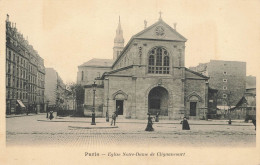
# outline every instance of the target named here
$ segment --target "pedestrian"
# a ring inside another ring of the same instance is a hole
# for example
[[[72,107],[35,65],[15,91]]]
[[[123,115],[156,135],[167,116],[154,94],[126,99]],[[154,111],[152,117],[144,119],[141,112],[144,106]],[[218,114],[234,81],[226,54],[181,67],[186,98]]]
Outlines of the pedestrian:
[[[114,125],[115,127],[116,119],[116,111],[112,114],[112,118],[111,125],[111,127],[114,121]]]
[[[120,106],[117,106],[116,113],[116,117],[118,117],[119,109],[120,111]]]
[[[255,128],[256,131],[256,119],[252,119],[252,123],[254,124]]]
[[[53,115],[53,111],[51,109],[50,113],[49,118],[51,121],[54,117]]]
[[[182,126],[182,130],[190,130],[190,128],[186,117],[183,118]]]
[[[30,114],[29,113],[29,109],[27,107],[26,109],[26,115]]]
[[[147,112],[148,117],[148,121],[147,126],[145,130],[146,131],[154,131],[154,128],[151,126],[153,125],[152,118],[150,115],[152,114],[148,113]]]
[[[48,115],[48,110],[46,110],[46,114],[47,112],[46,116],[47,120],[49,118]]]
[[[159,122],[159,112],[157,112],[155,120],[155,122]]]

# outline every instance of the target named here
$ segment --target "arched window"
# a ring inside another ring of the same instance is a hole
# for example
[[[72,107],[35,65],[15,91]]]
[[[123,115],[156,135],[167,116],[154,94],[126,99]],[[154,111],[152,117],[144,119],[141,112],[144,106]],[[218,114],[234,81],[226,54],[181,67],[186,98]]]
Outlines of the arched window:
[[[154,47],[149,53],[148,69],[148,73],[163,74],[169,74],[169,54],[167,50],[161,47]]]
[[[149,65],[154,65],[154,55],[150,55],[149,60]]]

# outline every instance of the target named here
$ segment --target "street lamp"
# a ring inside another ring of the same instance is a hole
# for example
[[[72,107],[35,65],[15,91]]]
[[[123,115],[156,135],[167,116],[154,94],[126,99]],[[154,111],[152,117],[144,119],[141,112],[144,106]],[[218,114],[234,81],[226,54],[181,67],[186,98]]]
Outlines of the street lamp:
[[[108,84],[107,82],[107,104],[106,117],[106,122],[109,122],[109,114],[108,110],[109,102],[109,79],[108,78],[104,79],[107,80]]]
[[[109,98],[107,98],[107,105],[106,118],[106,122],[109,122],[109,118],[108,109]]]
[[[46,111],[46,118],[48,118],[48,110],[49,102],[51,101],[47,100]]]
[[[93,103],[92,116],[92,120],[91,125],[96,125],[95,120],[95,93],[97,85],[95,82],[95,80],[93,85],[92,83],[93,93]]]

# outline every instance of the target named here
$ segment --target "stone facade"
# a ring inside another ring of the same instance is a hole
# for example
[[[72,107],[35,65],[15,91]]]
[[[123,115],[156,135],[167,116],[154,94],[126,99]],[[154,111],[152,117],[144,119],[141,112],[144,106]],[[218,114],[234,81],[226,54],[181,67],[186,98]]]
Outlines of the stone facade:
[[[162,119],[180,119],[185,115],[191,118],[198,119],[206,117],[208,101],[208,77],[202,75],[189,69],[185,68],[185,45],[186,39],[174,29],[167,24],[160,18],[159,21],[133,36],[124,48],[112,65],[102,76],[96,79],[99,85],[96,92],[95,111],[99,113],[97,115],[105,117],[106,113],[110,115],[117,110],[118,115],[124,118],[146,119],[148,112],[154,115],[158,112]],[[93,91],[91,85],[85,85],[85,108],[86,114],[90,115],[93,102]]]
[[[49,107],[53,107],[57,106],[61,108],[66,109],[66,96],[65,92],[66,88],[64,83],[63,82],[63,81],[58,74],[53,68],[46,68],[45,91],[46,102],[47,101],[48,101],[48,105]]]
[[[43,111],[44,107],[45,74],[44,60],[40,57],[37,51],[29,43],[17,29],[15,24],[9,21],[9,15],[7,15],[6,24],[6,114],[17,113],[22,113],[27,110],[31,112],[38,112]]]
[[[228,107],[229,106],[235,106],[238,102],[243,96],[245,92],[246,86],[246,62],[231,61],[211,60],[210,59],[210,63],[200,64],[196,67],[193,67],[189,68],[191,69],[205,75],[210,77],[209,82],[209,86],[214,89],[218,89],[218,105],[219,107],[224,106]]]
[[[97,59],[95,58],[79,66],[78,67],[77,80],[77,84],[85,85],[89,85],[94,83],[93,82],[97,77],[101,77],[104,72],[107,72],[112,70],[111,67],[113,63],[113,60],[109,59]]]

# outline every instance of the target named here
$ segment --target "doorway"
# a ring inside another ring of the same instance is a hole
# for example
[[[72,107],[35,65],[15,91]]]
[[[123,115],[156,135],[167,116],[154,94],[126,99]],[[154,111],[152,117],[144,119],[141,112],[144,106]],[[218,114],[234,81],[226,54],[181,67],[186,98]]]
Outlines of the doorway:
[[[196,116],[196,106],[197,102],[190,102],[190,116]]]
[[[148,112],[152,115],[156,115],[158,112],[160,115],[161,116],[168,116],[168,92],[165,88],[161,87],[156,87],[152,89],[151,89],[148,96]]]
[[[123,115],[123,102],[125,101],[121,100],[116,100],[116,106],[117,114],[119,115]],[[119,110],[118,108],[119,106]]]

